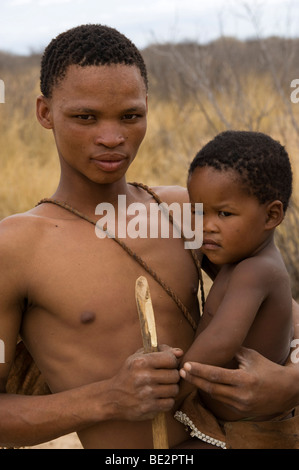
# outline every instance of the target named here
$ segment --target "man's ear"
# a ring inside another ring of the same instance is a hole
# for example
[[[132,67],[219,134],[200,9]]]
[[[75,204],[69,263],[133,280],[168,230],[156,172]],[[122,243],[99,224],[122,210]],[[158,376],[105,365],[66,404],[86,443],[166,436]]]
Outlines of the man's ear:
[[[276,200],[267,205],[266,208],[266,213],[267,215],[265,227],[268,230],[274,229],[276,227],[282,222],[284,218],[284,213],[282,201]]]
[[[53,128],[51,116],[50,101],[50,100],[42,95],[41,95],[37,97],[36,106],[36,115],[39,122],[43,127],[47,129],[51,129]]]

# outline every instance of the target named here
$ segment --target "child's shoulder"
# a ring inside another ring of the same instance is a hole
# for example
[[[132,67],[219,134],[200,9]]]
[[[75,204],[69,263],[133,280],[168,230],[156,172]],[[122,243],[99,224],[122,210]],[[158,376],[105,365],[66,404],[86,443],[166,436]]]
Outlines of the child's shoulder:
[[[235,265],[233,276],[248,281],[252,280],[255,283],[272,283],[284,279],[288,275],[282,258],[276,247],[270,249],[256,255],[257,256],[252,256],[245,259]]]

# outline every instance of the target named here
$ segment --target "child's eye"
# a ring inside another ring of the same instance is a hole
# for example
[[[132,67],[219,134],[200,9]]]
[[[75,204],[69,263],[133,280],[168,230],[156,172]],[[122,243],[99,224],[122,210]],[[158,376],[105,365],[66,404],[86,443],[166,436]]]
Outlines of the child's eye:
[[[218,214],[220,217],[227,217],[232,215],[232,213],[225,211],[219,211]]]

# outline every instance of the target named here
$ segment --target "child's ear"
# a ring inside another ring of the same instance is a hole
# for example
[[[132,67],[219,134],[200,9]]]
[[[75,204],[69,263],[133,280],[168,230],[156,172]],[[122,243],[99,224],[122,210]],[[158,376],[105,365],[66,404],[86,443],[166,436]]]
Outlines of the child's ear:
[[[265,228],[268,230],[274,229],[276,227],[282,222],[284,218],[284,213],[282,201],[276,200],[267,205],[266,208],[266,215],[267,213]]]

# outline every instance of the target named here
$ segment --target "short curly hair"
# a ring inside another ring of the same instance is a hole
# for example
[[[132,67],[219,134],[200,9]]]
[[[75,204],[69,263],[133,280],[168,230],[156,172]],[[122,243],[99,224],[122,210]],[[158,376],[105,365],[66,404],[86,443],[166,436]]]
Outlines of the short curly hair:
[[[234,170],[239,174],[241,182],[250,195],[255,196],[261,204],[269,201],[280,200],[283,205],[284,212],[286,212],[292,192],[292,171],[288,154],[285,149],[279,142],[274,140],[269,136],[260,132],[238,131],[227,131],[219,134],[199,151],[192,162],[189,169],[189,178],[197,167],[203,167],[208,166],[220,171]]]
[[[60,34],[49,43],[44,52],[41,60],[40,87],[42,93],[45,97],[50,98],[52,94],[53,86],[57,85],[64,77],[69,66],[74,65],[84,66],[101,65],[121,64],[133,66],[134,64],[139,69],[147,90],[148,88],[148,80],[146,66],[142,56],[136,46],[125,36],[114,28],[97,24],[86,24],[71,29]]]

